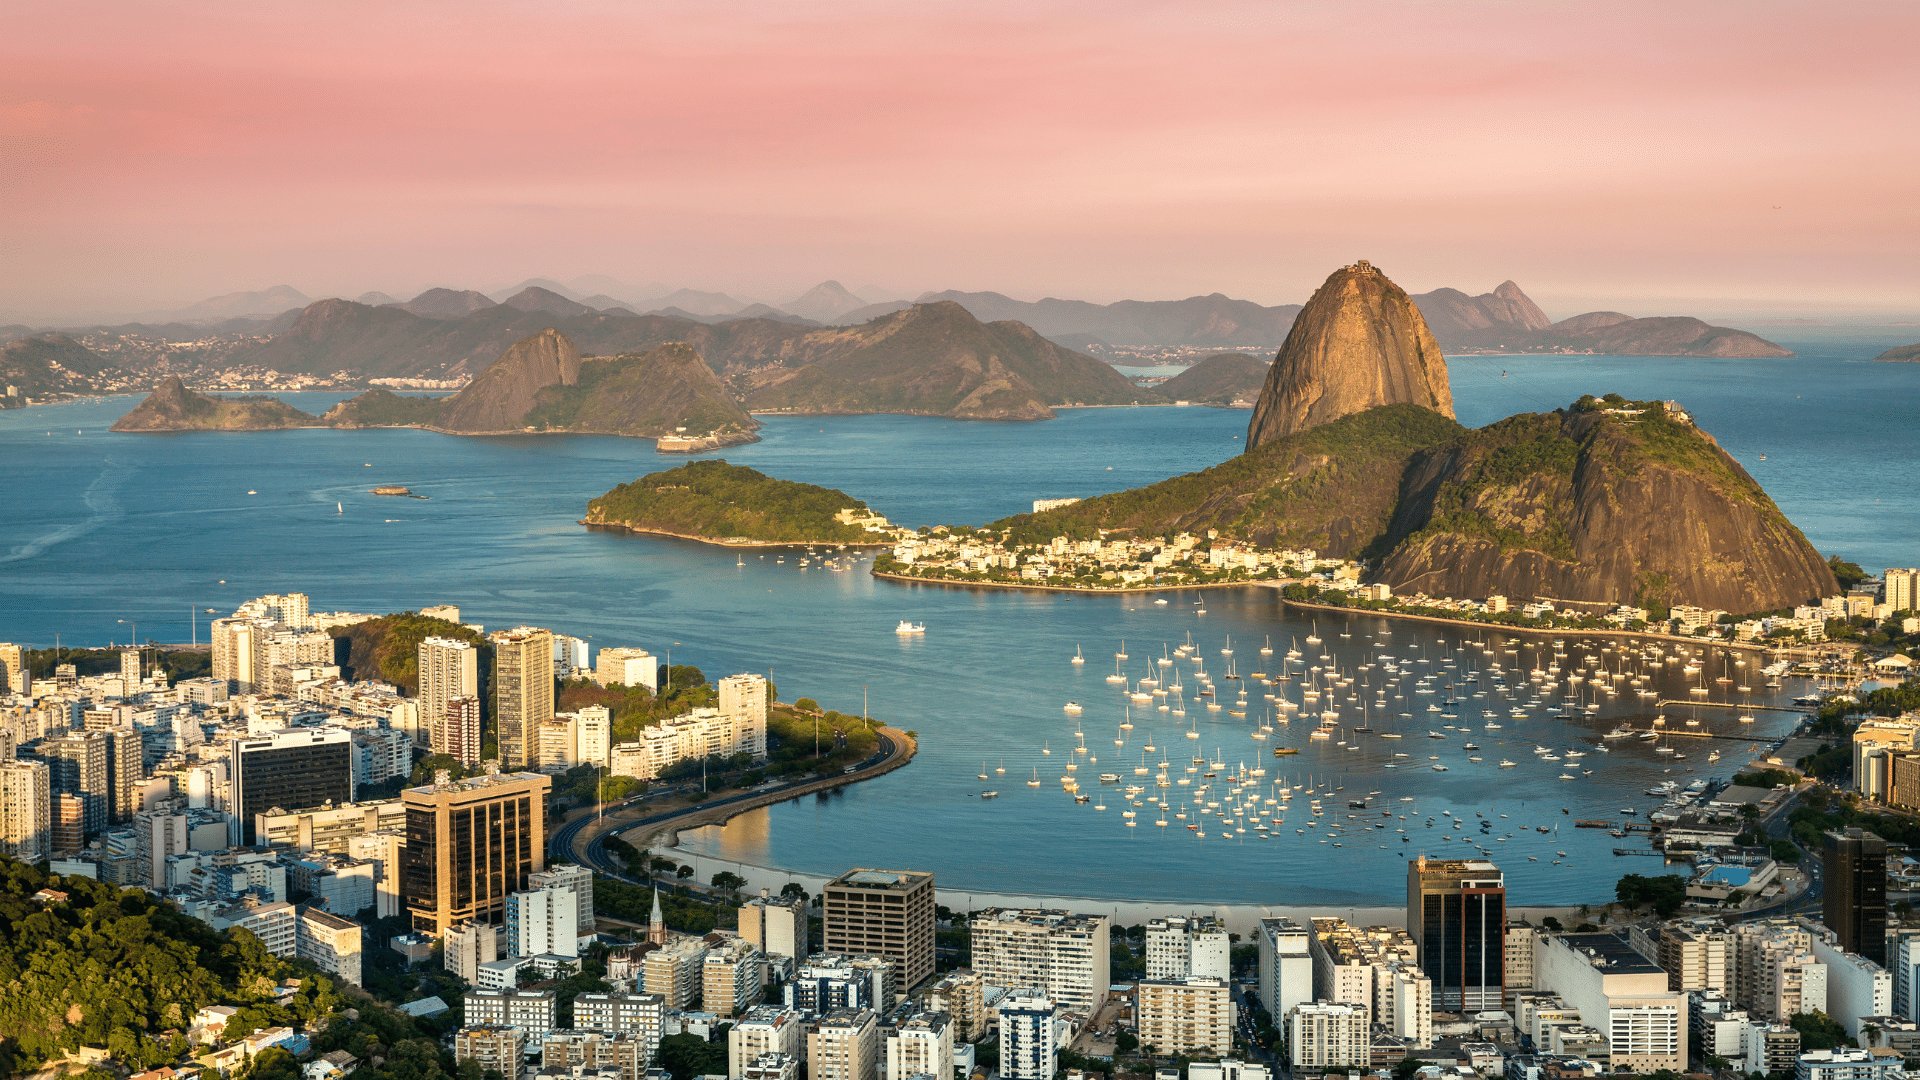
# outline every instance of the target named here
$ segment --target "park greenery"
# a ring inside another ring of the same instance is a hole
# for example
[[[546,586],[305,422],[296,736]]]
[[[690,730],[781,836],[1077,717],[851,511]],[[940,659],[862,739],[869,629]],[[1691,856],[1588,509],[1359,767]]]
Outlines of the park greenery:
[[[838,519],[841,510],[869,511],[864,503],[840,491],[814,485],[776,479],[751,468],[733,465],[723,460],[703,460],[648,475],[615,488],[588,503],[588,523],[725,543],[734,542],[775,545],[844,544],[875,544],[885,537]]]
[[[1615,896],[1618,902],[1630,908],[1650,910],[1660,918],[1669,918],[1678,912],[1686,901],[1686,879],[1677,875],[1654,875],[1626,874],[1616,882]]]
[[[120,669],[122,648],[61,648],[27,650],[26,661],[29,670],[35,680],[51,680],[60,664],[72,664],[80,677],[117,673]],[[149,667],[157,661],[171,681],[203,677],[211,672],[211,650],[178,648],[148,648],[143,661]]]
[[[418,660],[420,643],[428,637],[444,637],[473,644],[478,651],[477,664],[481,679],[481,694],[484,700],[491,667],[491,647],[484,635],[464,625],[410,611],[377,617],[351,626],[343,632],[347,644],[344,674],[356,679],[377,679],[393,684],[409,694],[418,690]]]

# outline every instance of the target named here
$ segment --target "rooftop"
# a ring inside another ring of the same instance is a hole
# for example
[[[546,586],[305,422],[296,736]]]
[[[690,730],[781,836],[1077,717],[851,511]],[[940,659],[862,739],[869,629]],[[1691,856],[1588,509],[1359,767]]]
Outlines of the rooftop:
[[[1663,970],[1633,949],[1623,937],[1606,933],[1576,933],[1559,935],[1557,939],[1568,947],[1587,956],[1596,968],[1604,969],[1608,974],[1663,974]]]

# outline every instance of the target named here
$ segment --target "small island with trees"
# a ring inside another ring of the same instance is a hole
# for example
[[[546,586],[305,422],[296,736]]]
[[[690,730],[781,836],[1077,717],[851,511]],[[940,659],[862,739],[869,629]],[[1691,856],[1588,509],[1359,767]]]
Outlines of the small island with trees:
[[[819,545],[887,547],[894,542],[897,529],[865,504],[839,490],[773,478],[753,469],[716,459],[693,462],[625,483],[590,501],[582,525],[681,538],[726,547],[781,547]]]

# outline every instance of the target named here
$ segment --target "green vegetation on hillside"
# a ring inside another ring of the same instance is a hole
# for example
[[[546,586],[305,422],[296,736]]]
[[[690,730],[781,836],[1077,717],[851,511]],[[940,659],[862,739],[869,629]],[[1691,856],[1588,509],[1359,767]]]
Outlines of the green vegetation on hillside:
[[[590,359],[581,364],[577,383],[570,385],[548,385],[539,390],[524,423],[536,429],[610,432],[657,436],[682,428],[691,433],[726,431],[752,432],[758,425],[732,398],[701,356],[687,345],[667,345],[646,354]]]
[[[491,648],[484,635],[462,625],[412,611],[379,617],[346,629],[347,652],[346,667],[354,679],[378,679],[394,684],[410,695],[418,692],[418,654],[421,641],[428,637],[447,637],[471,643],[480,651],[477,661],[484,697],[487,678],[491,668]]]
[[[114,431],[248,431],[317,426],[321,420],[274,397],[262,395],[218,397],[187,390],[179,377],[166,380],[150,395],[112,425]]]
[[[375,388],[336,405],[324,415],[323,420],[330,425],[341,427],[433,426],[438,423],[448,398],[441,396],[402,395],[383,388]]]
[[[58,649],[31,649],[27,651],[27,665],[35,680],[52,679],[59,664],[73,664],[79,677],[120,672],[121,648],[67,648]],[[145,650],[144,663],[149,671],[156,661],[162,666],[171,681],[203,677],[211,673],[211,649],[167,648],[150,647]]]
[[[1218,529],[1223,536],[1273,547],[1308,547],[1340,557],[1356,553],[1385,529],[1397,498],[1401,473],[1415,451],[1457,440],[1466,430],[1452,420],[1419,406],[1401,404],[1367,410],[1271,443],[1205,470],[1041,513],[1014,516],[992,526],[1011,530],[1013,544],[1037,543],[1057,535],[1089,538],[1102,529],[1150,537]]]
[[[721,460],[702,460],[653,474],[619,486],[588,503],[587,522],[721,542],[736,541],[775,544],[852,544],[881,542],[883,536],[835,519],[841,510],[850,509],[866,513],[867,505],[843,492],[813,485],[775,479],[750,468],[733,465]]]

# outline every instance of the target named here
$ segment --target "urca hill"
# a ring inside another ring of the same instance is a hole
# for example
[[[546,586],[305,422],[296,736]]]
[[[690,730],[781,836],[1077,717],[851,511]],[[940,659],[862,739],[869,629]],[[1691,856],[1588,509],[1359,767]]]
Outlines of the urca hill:
[[[1590,396],[1554,412],[1517,415],[1475,430],[1454,422],[1445,370],[1419,311],[1379,272],[1362,264],[1337,272],[1309,304],[1280,352],[1255,411],[1244,454],[1211,469],[1000,524],[1027,538],[1086,532],[1095,528],[1156,535],[1209,530],[1261,546],[1302,547],[1367,563],[1374,578],[1404,592],[1465,598],[1497,595],[1661,607],[1682,603],[1741,613],[1779,610],[1838,590],[1827,564],[1752,477],[1676,404]]]

